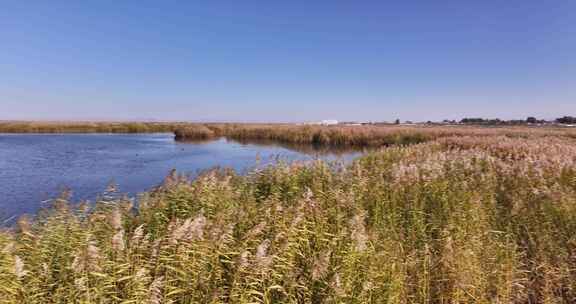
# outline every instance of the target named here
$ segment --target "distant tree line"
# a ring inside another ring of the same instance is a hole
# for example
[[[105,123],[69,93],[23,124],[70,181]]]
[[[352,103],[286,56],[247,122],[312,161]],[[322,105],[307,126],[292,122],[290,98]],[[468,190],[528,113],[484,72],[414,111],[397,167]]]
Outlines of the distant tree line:
[[[481,125],[491,126],[496,125],[507,125],[511,126],[518,125],[534,125],[553,124],[576,125],[576,117],[570,116],[565,116],[551,120],[541,119],[531,116],[525,119],[505,120],[497,118],[492,119],[478,118],[464,118],[459,121],[455,120],[446,119],[440,122],[434,122],[429,120],[425,122],[420,122],[419,124],[435,125],[458,124]],[[379,122],[361,122],[363,123],[352,122],[340,123],[343,124],[351,124],[374,125],[388,125],[393,124],[397,125],[404,124],[413,124],[413,122],[408,120],[403,122],[399,119],[396,119],[392,122],[387,122],[383,121]]]
[[[558,118],[553,121],[549,121],[542,119],[538,119],[535,117],[529,117],[524,120],[502,120],[497,118],[493,119],[475,118],[464,118],[459,122],[462,124],[487,125],[514,125],[537,124],[546,124],[550,123],[567,124],[576,124],[576,117],[568,116],[563,116],[565,117]],[[454,122],[446,120],[443,122]]]
[[[525,120],[502,120],[497,118],[495,119],[472,118],[465,118],[460,121],[460,123],[465,124],[488,125],[516,125],[531,124],[546,123],[546,120],[539,120],[533,117],[530,117]]]
[[[557,118],[556,121],[557,123],[564,124],[576,124],[576,117],[568,116],[563,116],[565,117]]]

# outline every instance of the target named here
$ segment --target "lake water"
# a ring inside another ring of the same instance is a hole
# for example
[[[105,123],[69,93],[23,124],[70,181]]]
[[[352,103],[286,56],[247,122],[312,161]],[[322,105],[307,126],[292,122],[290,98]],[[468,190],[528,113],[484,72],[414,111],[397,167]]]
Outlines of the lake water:
[[[245,172],[256,165],[258,156],[261,164],[271,163],[278,158],[288,161],[321,158],[329,160],[349,160],[359,155],[359,152],[339,153],[321,153],[310,147],[305,149],[264,144],[239,143],[221,139],[214,141],[198,143],[181,143],[174,141],[171,134],[8,134],[0,134],[0,220],[8,220],[25,213],[35,213],[43,204],[42,202],[57,197],[61,191],[68,188],[72,191],[72,201],[92,200],[105,190],[110,183],[116,184],[121,192],[133,195],[147,190],[161,183],[170,170],[175,169],[182,173],[196,174],[200,171],[218,166],[232,168],[240,172]]]

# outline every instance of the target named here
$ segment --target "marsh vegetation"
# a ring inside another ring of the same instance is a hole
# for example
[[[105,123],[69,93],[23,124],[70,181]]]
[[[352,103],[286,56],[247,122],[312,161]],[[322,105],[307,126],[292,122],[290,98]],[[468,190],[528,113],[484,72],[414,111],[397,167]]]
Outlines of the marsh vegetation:
[[[553,130],[487,129],[401,129],[390,131],[310,127],[276,127],[265,131],[251,125],[245,129],[204,126],[219,136],[238,138],[266,137],[287,142],[314,142],[318,131],[321,142],[351,144],[416,144],[392,146],[373,151],[346,165],[321,161],[281,163],[240,175],[228,170],[211,170],[191,181],[173,172],[161,186],[146,193],[138,200],[138,204],[111,191],[103,195],[94,206],[71,204],[64,195],[35,218],[22,218],[14,229],[0,232],[0,298],[3,303],[456,303],[573,303],[576,298],[576,143],[571,134]],[[409,139],[396,139],[400,130]]]
[[[175,140],[186,140],[205,139],[223,137],[239,141],[265,141],[288,144],[321,146],[326,147],[346,147],[350,148],[367,147],[381,147],[395,145],[406,145],[426,142],[441,138],[459,136],[504,136],[513,138],[542,137],[555,136],[569,138],[576,138],[576,129],[552,127],[490,127],[468,126],[435,126],[417,125],[413,126],[375,125],[349,126],[327,126],[283,124],[187,124],[177,128],[175,132]]]

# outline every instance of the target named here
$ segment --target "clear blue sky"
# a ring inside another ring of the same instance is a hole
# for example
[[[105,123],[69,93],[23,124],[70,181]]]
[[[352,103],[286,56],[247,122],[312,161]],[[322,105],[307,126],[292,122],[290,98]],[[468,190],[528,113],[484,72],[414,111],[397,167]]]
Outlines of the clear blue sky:
[[[136,119],[226,121],[299,121],[326,119],[353,120],[425,120],[458,119],[464,116],[520,118],[530,115],[546,118],[576,114],[576,1],[507,0],[461,1],[346,1],[342,0],[286,1],[0,1],[0,119]]]

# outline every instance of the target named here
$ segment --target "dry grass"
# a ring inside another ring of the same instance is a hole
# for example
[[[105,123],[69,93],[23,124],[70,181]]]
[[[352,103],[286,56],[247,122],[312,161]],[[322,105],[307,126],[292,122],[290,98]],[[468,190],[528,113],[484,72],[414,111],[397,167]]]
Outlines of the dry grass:
[[[576,296],[576,142],[565,137],[527,136],[476,136],[443,137],[426,143],[403,147],[390,147],[369,154],[346,166],[324,162],[280,164],[239,176],[230,171],[210,171],[193,181],[171,174],[163,186],[142,196],[137,211],[131,201],[108,192],[90,211],[84,206],[70,206],[63,197],[34,220],[20,220],[17,230],[0,232],[0,303],[522,303],[575,303]]]

